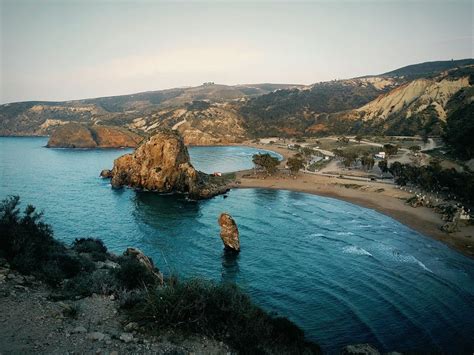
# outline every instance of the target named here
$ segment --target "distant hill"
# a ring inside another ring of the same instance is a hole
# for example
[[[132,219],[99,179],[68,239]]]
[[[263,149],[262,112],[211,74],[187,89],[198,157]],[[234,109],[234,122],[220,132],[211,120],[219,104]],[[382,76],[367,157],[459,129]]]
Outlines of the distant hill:
[[[56,127],[68,122],[75,122],[101,124],[129,127],[133,125],[134,120],[160,120],[159,111],[180,108],[184,109],[195,101],[205,101],[211,104],[220,104],[269,93],[274,90],[292,88],[300,88],[304,86],[289,84],[255,84],[230,86],[207,83],[197,87],[169,89],[169,90],[152,91],[126,95],[59,102],[37,101],[23,102],[0,105],[0,135],[41,135],[50,134]]]
[[[237,142],[250,138],[269,136],[296,136],[359,133],[368,134],[403,134],[408,135],[424,133],[435,135],[442,135],[450,115],[456,111],[458,122],[466,112],[473,112],[462,108],[473,102],[474,59],[430,62],[412,65],[379,75],[317,83],[312,85],[273,84],[269,83],[231,86],[207,83],[197,87],[179,88],[117,96],[58,102],[44,102],[34,101],[0,105],[0,135],[49,135],[57,128],[71,122],[89,125],[119,126],[143,135],[153,134],[159,128],[172,128],[181,132],[187,144],[225,144]]]
[[[406,77],[411,78],[422,77],[435,76],[445,71],[452,69],[457,69],[466,66],[470,65],[474,65],[474,59],[463,59],[461,60],[437,61],[427,62],[411,65],[406,66],[380,75],[378,76],[387,77]]]

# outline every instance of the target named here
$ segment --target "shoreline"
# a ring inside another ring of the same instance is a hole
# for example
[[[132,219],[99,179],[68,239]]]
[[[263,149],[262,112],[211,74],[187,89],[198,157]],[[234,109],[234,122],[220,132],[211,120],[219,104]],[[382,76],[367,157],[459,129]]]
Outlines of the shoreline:
[[[442,242],[453,249],[469,257],[474,259],[474,226],[461,226],[459,231],[449,234],[444,232],[439,229],[445,222],[441,219],[441,215],[435,212],[433,208],[421,207],[414,208],[406,204],[405,200],[413,195],[399,189],[394,185],[370,181],[358,181],[314,174],[299,173],[296,178],[290,176],[285,172],[280,171],[272,176],[264,176],[254,175],[252,170],[236,171],[236,180],[228,186],[232,189],[239,188],[256,188],[286,190],[307,193],[315,195],[334,198],[374,210],[396,220],[423,235]],[[294,152],[281,147],[266,147],[265,150],[273,150],[284,157],[280,166],[282,166],[286,160]],[[262,149],[262,145],[247,142],[239,145]]]

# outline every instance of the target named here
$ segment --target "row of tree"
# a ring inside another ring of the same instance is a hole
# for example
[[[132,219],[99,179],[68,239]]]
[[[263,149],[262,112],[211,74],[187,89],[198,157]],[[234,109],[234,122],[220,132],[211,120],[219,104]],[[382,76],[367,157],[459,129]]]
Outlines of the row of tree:
[[[454,169],[442,169],[439,161],[434,160],[428,165],[419,167],[411,164],[403,164],[399,162],[392,163],[388,169],[395,179],[396,183],[403,186],[407,184],[412,184],[420,187],[424,190],[453,195],[467,203],[474,203],[474,174],[471,172],[458,172]]]
[[[253,155],[252,161],[256,167],[263,170],[270,175],[276,172],[277,168],[280,163],[279,158],[274,157],[267,153],[257,154]],[[298,153],[291,157],[287,159],[287,165],[289,169],[292,174],[296,174],[300,169],[304,168],[305,161],[304,157],[302,153]],[[305,154],[310,154],[307,150]]]

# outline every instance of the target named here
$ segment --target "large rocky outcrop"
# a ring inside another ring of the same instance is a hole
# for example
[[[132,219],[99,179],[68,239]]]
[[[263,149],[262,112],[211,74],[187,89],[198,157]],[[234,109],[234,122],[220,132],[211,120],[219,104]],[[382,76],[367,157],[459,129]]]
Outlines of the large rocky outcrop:
[[[76,123],[67,123],[56,128],[52,134],[48,142],[47,147],[66,148],[106,148],[135,147],[142,141],[142,137],[132,132],[122,128],[97,125],[87,125]]]
[[[189,198],[198,199],[209,198],[227,191],[226,187],[221,183],[217,183],[210,175],[197,171],[190,162],[189,154],[181,136],[177,132],[170,130],[162,130],[142,143],[133,153],[124,155],[116,159],[111,173],[112,177],[111,183],[113,187],[127,186],[165,193],[174,192],[189,194]]]
[[[240,248],[239,233],[237,225],[233,218],[227,213],[222,213],[219,218],[218,222],[221,228],[220,235],[223,242],[226,250],[229,250],[235,252],[239,252]]]

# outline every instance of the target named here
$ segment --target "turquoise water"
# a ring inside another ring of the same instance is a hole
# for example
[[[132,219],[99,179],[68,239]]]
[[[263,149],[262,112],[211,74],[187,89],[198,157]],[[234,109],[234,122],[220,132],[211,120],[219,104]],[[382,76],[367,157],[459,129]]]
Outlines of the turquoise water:
[[[232,190],[225,199],[221,196],[207,201],[191,202],[180,196],[166,196],[126,189],[112,190],[107,180],[97,178],[101,169],[111,167],[113,160],[127,150],[75,150],[43,148],[46,138],[0,138],[0,199],[9,194],[19,194],[24,201],[44,209],[47,221],[53,225],[57,237],[69,242],[77,237],[92,236],[102,238],[113,252],[121,252],[128,246],[137,246],[153,257],[159,267],[165,272],[175,272],[184,277],[199,276],[238,283],[264,308],[288,317],[304,329],[308,337],[319,343],[326,351],[335,352],[348,343],[370,342],[385,350],[444,351],[454,353],[472,353],[474,346],[474,262],[440,243],[428,238],[377,212],[334,199],[293,192],[256,189]],[[253,149],[240,147],[202,147],[189,149],[196,167],[206,171],[227,171],[251,167]],[[217,218],[222,211],[231,212],[240,227],[242,251],[238,257],[228,257],[223,253]]]

